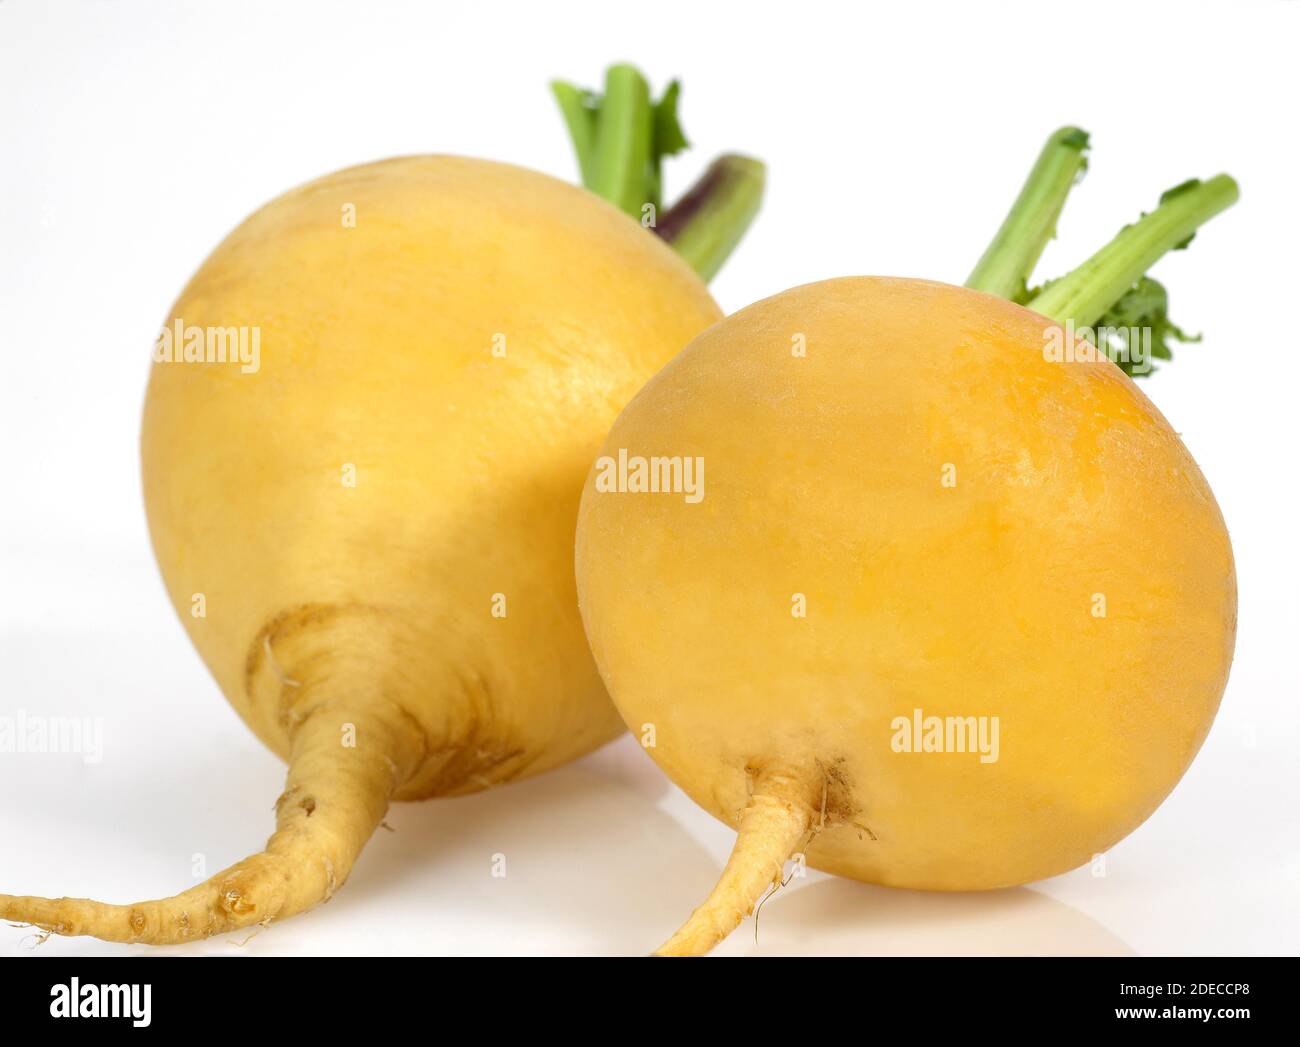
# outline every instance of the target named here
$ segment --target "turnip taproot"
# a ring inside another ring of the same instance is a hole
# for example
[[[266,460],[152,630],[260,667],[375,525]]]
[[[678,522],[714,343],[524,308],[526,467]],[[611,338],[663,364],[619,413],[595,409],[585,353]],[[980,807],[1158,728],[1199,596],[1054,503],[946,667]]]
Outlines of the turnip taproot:
[[[276,830],[264,849],[176,897],[132,904],[0,895],[0,916],[55,932],[129,942],[176,943],[294,915],[326,899],[341,885],[392,800],[454,796],[545,771],[608,741],[622,726],[594,670],[577,611],[572,572],[573,532],[583,475],[614,414],[658,367],[721,314],[700,278],[663,241],[590,192],[521,168],[465,158],[421,155],[343,170],[289,192],[248,218],[208,258],[173,307],[166,332],[253,330],[259,352],[226,361],[159,340],[144,412],[142,450],[145,500],[154,547],[172,602],[223,692],[258,737],[289,761],[287,785],[276,806]],[[752,199],[762,168],[748,160],[746,198]]]
[[[995,889],[1065,872],[1105,850],[1145,820],[1179,779],[1205,737],[1225,687],[1235,636],[1237,590],[1228,533],[1209,487],[1178,436],[1135,384],[1103,354],[1060,360],[1047,351],[1067,318],[1091,324],[1141,277],[1152,260],[1236,196],[1223,177],[1176,195],[1026,307],[984,292],[913,279],[847,278],[798,287],[744,309],[702,333],[621,412],[589,477],[580,510],[576,560],[580,606],[600,671],[620,711],[654,758],[695,801],[739,831],[734,851],[714,891],[660,952],[702,954],[727,935],[781,877],[785,861],[801,851],[819,869],[881,884],[933,890]],[[1035,232],[1007,235],[982,273],[1002,270],[1005,294],[1020,292],[1060,207],[1052,192],[1040,192]]]

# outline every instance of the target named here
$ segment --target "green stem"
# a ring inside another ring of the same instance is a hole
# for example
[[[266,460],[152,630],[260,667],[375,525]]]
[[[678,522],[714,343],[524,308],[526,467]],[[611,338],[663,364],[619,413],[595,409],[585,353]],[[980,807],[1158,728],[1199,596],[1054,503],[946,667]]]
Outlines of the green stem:
[[[1021,191],[997,233],[966,282],[967,287],[1014,300],[1023,295],[1032,272],[1048,242],[1055,236],[1056,224],[1069,192],[1087,166],[1088,133],[1078,128],[1067,126],[1054,133],[1044,146]]]
[[[633,217],[638,217],[646,200],[646,179],[653,142],[654,124],[648,84],[642,75],[631,65],[620,64],[609,67],[606,73],[604,100],[596,127],[590,180],[583,179],[590,189]]]
[[[766,169],[760,161],[732,154],[719,157],[692,188],[670,208],[660,209],[662,159],[689,146],[677,116],[680,84],[673,80],[657,102],[652,102],[647,80],[631,65],[619,64],[607,69],[603,96],[557,80],[550,85],[573,142],[584,185],[666,240],[705,280],[711,279],[736,247],[758,211],[764,188]]]
[[[734,154],[726,154],[715,160],[693,187],[659,218],[654,231],[675,249],[705,281],[711,280],[738,244],[759,210],[766,180],[766,168],[762,161]]]
[[[589,187],[593,178],[597,115],[591,103],[591,94],[568,83],[556,80],[551,82],[550,86],[565,121],[576,153],[583,185]]]
[[[1205,182],[1190,183],[1165,193],[1158,208],[1125,228],[1108,244],[1061,279],[1054,281],[1028,303],[1026,307],[1063,324],[1068,318],[1080,327],[1094,325],[1153,263],[1170,250],[1185,245],[1199,226],[1234,203],[1238,197],[1238,185],[1229,175],[1221,174]]]

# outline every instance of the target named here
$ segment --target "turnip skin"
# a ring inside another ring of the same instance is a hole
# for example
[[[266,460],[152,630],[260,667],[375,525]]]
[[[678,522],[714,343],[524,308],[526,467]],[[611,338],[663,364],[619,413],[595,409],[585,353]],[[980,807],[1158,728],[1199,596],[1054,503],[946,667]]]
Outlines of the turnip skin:
[[[583,476],[612,418],[649,375],[721,313],[698,277],[665,245],[595,195],[512,165],[429,155],[392,160],[337,172],[284,195],[251,216],[220,245],[184,290],[167,323],[261,327],[261,369],[248,375],[232,364],[154,364],[144,413],[142,451],[145,496],[154,548],[171,598],[200,654],[241,718],[291,766],[268,848],[179,896],[131,905],[0,895],[0,917],[61,933],[132,942],[176,943],[286,917],[326,899],[340,885],[392,799],[464,794],[553,768],[611,739],[622,727],[594,670],[577,611],[571,559],[574,523]],[[506,618],[491,615],[495,593],[506,595]],[[355,207],[355,229],[341,222],[344,205]],[[355,488],[341,482],[347,465],[355,466]],[[497,335],[504,335],[505,357],[491,354]],[[190,613],[201,592],[207,617]]]
[[[1226,683],[1235,635],[1236,589],[1230,542],[1212,492],[1177,435],[1130,379],[1111,363],[1055,363],[1042,356],[1047,319],[998,297],[920,280],[848,278],[796,288],[749,307],[703,333],[650,382],[617,419],[602,454],[702,455],[707,489],[699,505],[672,494],[597,493],[590,476],[579,516],[576,573],[583,616],[601,674],[629,726],[655,739],[648,752],[695,801],[731,826],[747,823],[718,889],[664,948],[666,953],[703,953],[736,926],[799,845],[816,868],[874,883],[935,890],[988,890],[1066,872],[1104,851],[1140,824],[1176,784],[1206,736]],[[937,717],[995,715],[1001,720],[1001,758],[983,765],[973,753],[893,753],[891,720],[919,708]],[[790,614],[795,593],[807,597],[807,618]],[[1106,596],[1106,618],[1093,617],[1093,593]],[[956,487],[941,485],[945,464],[956,466]],[[791,354],[796,334],[806,341],[806,357]]]

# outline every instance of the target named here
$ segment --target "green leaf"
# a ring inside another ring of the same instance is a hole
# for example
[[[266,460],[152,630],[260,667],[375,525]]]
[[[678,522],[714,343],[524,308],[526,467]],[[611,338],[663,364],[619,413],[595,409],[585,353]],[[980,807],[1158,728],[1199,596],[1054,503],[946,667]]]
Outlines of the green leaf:
[[[660,99],[654,103],[654,153],[656,157],[671,156],[688,148],[690,144],[680,123],[678,112],[678,102],[681,90],[681,82],[675,79],[669,83]]]
[[[1107,311],[1095,326],[1100,348],[1108,350],[1118,366],[1132,377],[1139,377],[1152,372],[1151,359],[1171,360],[1173,356],[1171,342],[1192,343],[1202,340],[1200,335],[1189,335],[1169,318],[1167,290],[1157,281],[1145,275]],[[1128,352],[1129,343],[1135,336],[1143,340],[1142,350],[1135,355]]]
[[[663,190],[662,177],[662,161],[665,156],[672,156],[688,148],[689,144],[678,117],[678,103],[681,87],[680,81],[675,79],[669,83],[660,99],[653,104],[653,138],[646,178],[646,199],[658,210],[662,205]]]

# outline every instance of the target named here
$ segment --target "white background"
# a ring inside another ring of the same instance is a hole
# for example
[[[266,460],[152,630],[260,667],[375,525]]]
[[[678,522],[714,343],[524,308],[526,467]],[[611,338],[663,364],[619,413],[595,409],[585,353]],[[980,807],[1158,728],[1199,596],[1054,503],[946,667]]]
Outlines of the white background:
[[[207,675],[166,602],[148,547],[137,472],[137,429],[151,341],[175,294],[208,251],[251,210],[287,188],[338,167],[401,153],[450,152],[502,159],[572,178],[575,165],[545,84],[555,75],[596,84],[607,61],[633,59],[657,82],[681,75],[685,126],[697,148],[668,168],[672,196],[720,149],[744,149],[770,162],[771,186],[761,221],[714,286],[727,311],[800,282],[856,272],[963,280],[996,226],[1047,132],[1073,122],[1093,132],[1092,170],[1070,203],[1041,271],[1051,276],[1083,257],[1175,182],[1228,170],[1241,181],[1243,201],[1155,271],[1170,286],[1176,321],[1207,336],[1143,386],[1182,434],[1214,488],[1233,534],[1242,599],[1236,664],[1214,731],[1186,778],[1151,820],[1111,852],[1104,879],[1084,869],[1031,887],[982,895],[931,895],[882,889],[811,873],[765,906],[758,946],[748,923],[719,953],[1286,953],[1300,945],[1300,862],[1297,509],[1297,74],[1300,4],[1051,5],[930,7],[920,4],[496,4],[0,2],[0,437],[0,713],[104,717],[107,755],[93,766],[72,755],[0,755],[0,891],[138,900],[188,887],[194,853],[216,870],[262,845],[284,769],[240,724]],[[237,943],[228,937],[184,948],[201,953],[647,953],[706,893],[729,848],[730,832],[691,805],[627,739],[565,770],[473,798],[398,806],[331,904]],[[31,932],[0,927],[0,954],[143,953],[148,949],[55,938],[36,950]],[[508,877],[488,876],[493,853],[508,854]]]

